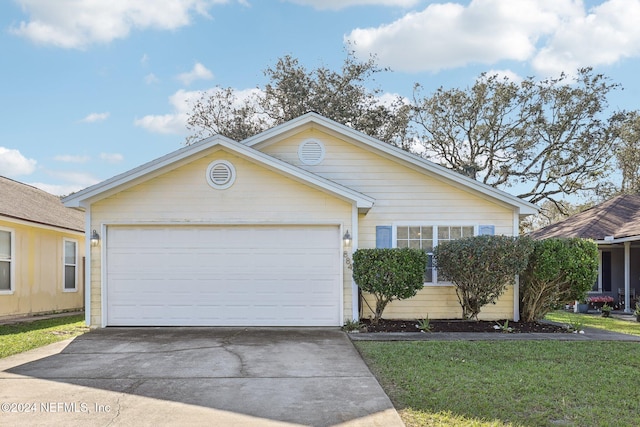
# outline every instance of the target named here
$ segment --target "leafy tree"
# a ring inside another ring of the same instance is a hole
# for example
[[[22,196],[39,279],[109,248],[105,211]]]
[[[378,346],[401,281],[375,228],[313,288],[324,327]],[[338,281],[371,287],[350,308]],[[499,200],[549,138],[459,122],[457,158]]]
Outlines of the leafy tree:
[[[236,140],[245,139],[267,129],[313,111],[376,138],[408,150],[410,146],[408,135],[411,107],[399,95],[382,101],[382,89],[369,90],[366,85],[374,82],[375,75],[389,70],[377,66],[373,57],[365,62],[358,61],[349,53],[340,71],[335,71],[323,66],[308,71],[297,59],[288,55],[278,60],[275,66],[267,68],[263,73],[269,82],[261,89],[257,89],[241,99],[232,88],[217,88],[211,93],[203,93],[188,116],[187,129],[193,133],[187,139],[188,144],[215,134],[221,134]]]
[[[640,112],[636,111],[627,114],[625,121],[620,125],[620,141],[615,152],[617,166],[622,175],[622,179],[619,192],[624,193],[640,193]]]
[[[556,306],[583,299],[597,279],[598,269],[598,256],[597,245],[592,241],[577,238],[567,239],[559,239],[553,238],[536,241],[526,269],[520,277],[521,314],[524,321],[532,321],[541,319]]]
[[[526,268],[529,255],[533,249],[533,240],[527,237],[487,236],[476,236],[441,243],[434,250],[434,257],[439,276],[443,275],[454,284],[459,302],[462,308],[464,319],[477,319],[482,307],[490,303],[494,303],[504,292],[508,285],[515,283],[515,276]]]
[[[357,285],[364,291],[370,293],[375,297],[376,303],[373,322],[377,323],[387,305],[394,300],[400,300],[413,297],[424,286],[424,276],[427,264],[427,255],[423,250],[406,248],[395,248],[393,249],[360,249],[353,253],[353,278]]]
[[[531,77],[518,83],[493,75],[482,74],[472,87],[465,89],[439,89],[432,95],[420,96],[421,86],[416,86],[415,99],[417,134],[425,149],[425,156],[454,170],[495,187],[502,188],[517,186],[525,189],[518,196],[533,203],[539,203],[548,200],[555,202],[567,195],[594,191],[600,179],[606,175],[612,155],[611,148],[616,139],[615,124],[622,118],[618,113],[606,119],[607,94],[618,87],[601,74],[594,74],[590,68],[583,68],[572,81],[566,74],[538,82]]]

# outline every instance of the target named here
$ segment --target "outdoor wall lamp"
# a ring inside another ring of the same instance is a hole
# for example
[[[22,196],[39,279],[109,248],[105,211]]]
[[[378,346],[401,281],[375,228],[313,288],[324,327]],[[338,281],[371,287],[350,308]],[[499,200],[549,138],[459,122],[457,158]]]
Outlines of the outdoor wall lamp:
[[[96,230],[95,229],[92,231],[91,238],[91,246],[98,246],[100,241],[100,237]]]
[[[344,235],[343,237],[344,245],[347,247],[349,247],[351,243],[352,238],[348,230],[347,230]]]

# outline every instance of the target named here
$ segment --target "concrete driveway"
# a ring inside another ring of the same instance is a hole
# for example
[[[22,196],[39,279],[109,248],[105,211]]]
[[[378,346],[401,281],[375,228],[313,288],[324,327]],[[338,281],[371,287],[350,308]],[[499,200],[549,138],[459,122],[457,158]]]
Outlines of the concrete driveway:
[[[0,425],[128,426],[189,425],[253,426],[258,425],[305,425],[322,426],[345,425],[376,426],[403,426],[400,418],[386,395],[344,333],[336,329],[299,328],[291,329],[269,328],[108,328],[90,332],[80,337],[0,360]]]

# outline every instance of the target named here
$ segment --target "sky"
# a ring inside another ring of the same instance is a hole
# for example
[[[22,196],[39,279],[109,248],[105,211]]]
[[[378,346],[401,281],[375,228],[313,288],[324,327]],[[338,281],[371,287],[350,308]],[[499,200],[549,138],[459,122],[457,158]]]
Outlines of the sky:
[[[293,56],[308,69],[324,66],[339,70],[351,48],[362,61],[376,54],[377,63],[393,70],[376,77],[376,85],[386,93],[411,97],[414,83],[421,83],[426,94],[438,88],[470,87],[482,72],[497,73],[516,80],[531,76],[542,79],[590,66],[623,87],[609,96],[611,109],[638,110],[640,97],[640,0],[377,0],[3,0],[0,6],[0,175],[41,188],[55,195],[65,195],[112,177],[184,146],[189,101],[218,86],[242,92],[262,87],[266,81],[262,71],[287,54]]]

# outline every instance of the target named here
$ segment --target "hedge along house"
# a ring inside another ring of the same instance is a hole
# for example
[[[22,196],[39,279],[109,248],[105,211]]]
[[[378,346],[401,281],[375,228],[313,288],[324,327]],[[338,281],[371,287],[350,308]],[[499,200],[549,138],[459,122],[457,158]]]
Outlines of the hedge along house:
[[[640,294],[640,227],[640,195],[620,195],[598,205],[531,233],[530,236],[535,239],[576,237],[594,240],[598,244],[599,260],[599,277],[590,294],[606,295],[613,297],[615,304],[624,308],[625,312],[633,311],[635,301]]]
[[[83,271],[84,249],[84,214],[80,210],[67,208],[61,203],[60,198],[37,188],[0,176],[0,319],[14,318],[23,316],[63,311],[82,310],[84,303],[84,275]]]
[[[210,137],[67,197],[64,204],[86,209],[87,233],[96,230],[97,244],[89,249],[87,320],[92,326],[133,325],[336,326],[359,316],[358,288],[352,280],[347,258],[358,248],[411,246],[429,250],[443,240],[483,233],[517,235],[520,217],[538,212],[536,207],[515,197],[482,184],[311,112],[238,143],[222,136]],[[431,268],[425,275],[425,288],[413,299],[393,302],[385,311],[386,318],[461,318],[461,311],[452,286],[437,279],[437,272]],[[480,314],[487,319],[518,318],[518,289],[512,285],[499,302]]]

